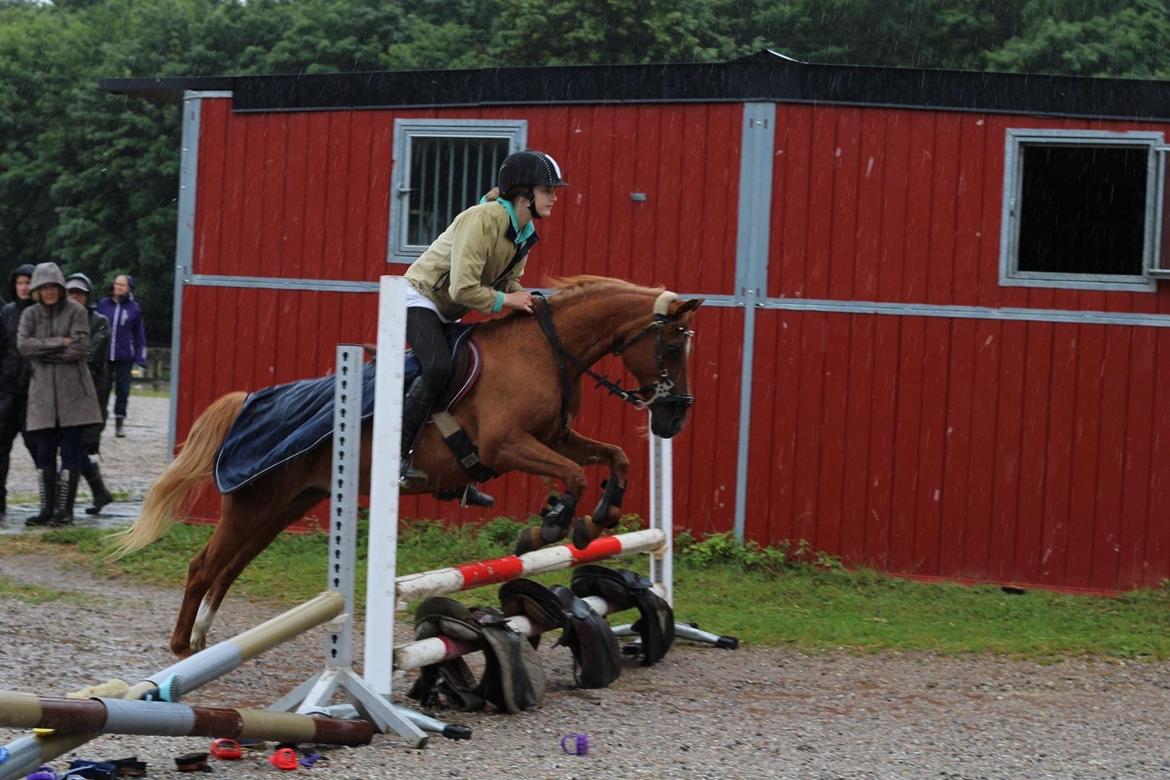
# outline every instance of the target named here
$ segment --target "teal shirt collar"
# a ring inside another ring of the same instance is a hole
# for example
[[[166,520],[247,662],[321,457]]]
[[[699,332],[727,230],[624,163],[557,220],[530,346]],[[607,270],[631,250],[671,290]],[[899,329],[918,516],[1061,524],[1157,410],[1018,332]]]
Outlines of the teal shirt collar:
[[[508,214],[513,231],[517,235],[513,242],[518,245],[522,243],[535,234],[535,229],[534,222],[530,221],[521,229],[518,225],[518,220],[514,205],[508,200],[499,197],[496,202],[500,204]],[[486,197],[481,199],[481,203],[486,202]]]

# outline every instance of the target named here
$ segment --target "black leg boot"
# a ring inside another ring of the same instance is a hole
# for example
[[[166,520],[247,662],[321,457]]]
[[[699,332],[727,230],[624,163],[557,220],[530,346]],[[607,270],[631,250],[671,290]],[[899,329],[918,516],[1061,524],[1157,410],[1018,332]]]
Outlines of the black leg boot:
[[[37,473],[40,499],[40,513],[25,520],[25,524],[31,526],[47,525],[52,521],[55,507],[56,491],[56,471],[51,469],[39,469]]]
[[[73,509],[80,476],[80,473],[75,470],[63,469],[58,477],[57,486],[57,498],[55,510],[50,525],[55,527],[67,525],[73,522]]]
[[[125,438],[124,427],[124,416],[115,416],[115,436],[118,438]]]
[[[404,396],[401,448],[401,461],[400,488],[407,489],[424,487],[429,478],[426,473],[412,467],[411,458],[417,440],[430,414],[432,400],[422,377],[417,377]]]
[[[113,502],[114,498],[105,485],[100,469],[96,463],[89,461],[82,472],[90,488],[93,499],[93,505],[85,509],[85,513],[91,515],[98,515],[105,506]]]
[[[463,488],[458,488],[442,491],[433,492],[434,497],[440,500],[460,500],[460,507],[494,507],[495,500],[493,496],[477,489],[475,485],[469,483]]]

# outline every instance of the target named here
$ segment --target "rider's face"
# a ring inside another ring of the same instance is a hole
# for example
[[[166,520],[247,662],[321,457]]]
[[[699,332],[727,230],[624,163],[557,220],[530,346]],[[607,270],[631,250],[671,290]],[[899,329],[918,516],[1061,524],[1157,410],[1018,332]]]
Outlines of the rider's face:
[[[537,212],[543,218],[550,216],[553,206],[557,199],[557,188],[544,186],[534,187],[535,202],[534,207]]]

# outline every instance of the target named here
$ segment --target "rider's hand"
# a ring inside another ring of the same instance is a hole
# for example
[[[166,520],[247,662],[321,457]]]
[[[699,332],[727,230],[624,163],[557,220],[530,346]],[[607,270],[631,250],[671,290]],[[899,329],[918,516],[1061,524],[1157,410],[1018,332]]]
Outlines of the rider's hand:
[[[72,337],[66,336],[64,337],[63,338],[63,343],[66,347],[72,343]]]
[[[532,295],[526,289],[504,294],[503,307],[505,308],[524,311],[531,314],[533,312]]]

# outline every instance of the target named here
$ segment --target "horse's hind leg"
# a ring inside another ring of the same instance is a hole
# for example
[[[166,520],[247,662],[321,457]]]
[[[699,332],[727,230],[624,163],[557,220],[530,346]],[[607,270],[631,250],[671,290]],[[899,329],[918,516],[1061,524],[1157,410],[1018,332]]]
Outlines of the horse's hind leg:
[[[204,561],[204,570],[211,572],[210,583],[206,586],[190,631],[190,645],[195,651],[203,648],[212,623],[230,587],[246,567],[289,525],[328,495],[325,491],[311,488],[304,491],[284,507],[274,508],[261,501],[242,501],[233,506],[230,516],[226,507],[220,527],[231,517],[237,530],[233,533],[225,532],[222,543],[213,545],[219,535],[219,526],[205,550],[214,549],[214,557]],[[240,528],[236,518],[247,518],[247,528]],[[181,630],[181,625],[176,625],[176,638]]]
[[[192,631],[201,602],[211,583],[213,572],[208,569],[208,559],[214,560],[215,556],[213,545],[216,541],[218,529],[189,565],[187,580],[179,612],[169,645],[171,650],[176,656],[187,657],[192,651]],[[227,512],[221,512],[220,528],[227,520]],[[200,650],[202,646],[193,649]]]
[[[186,656],[204,649],[208,630],[214,617],[214,610],[209,608],[208,592],[217,581],[233,556],[242,550],[250,550],[253,558],[263,546],[255,547],[256,532],[263,527],[264,515],[252,516],[259,527],[254,530],[250,521],[245,493],[225,495],[221,504],[221,516],[209,540],[189,565],[187,582],[182,602],[170,642],[170,648],[176,656]]]

